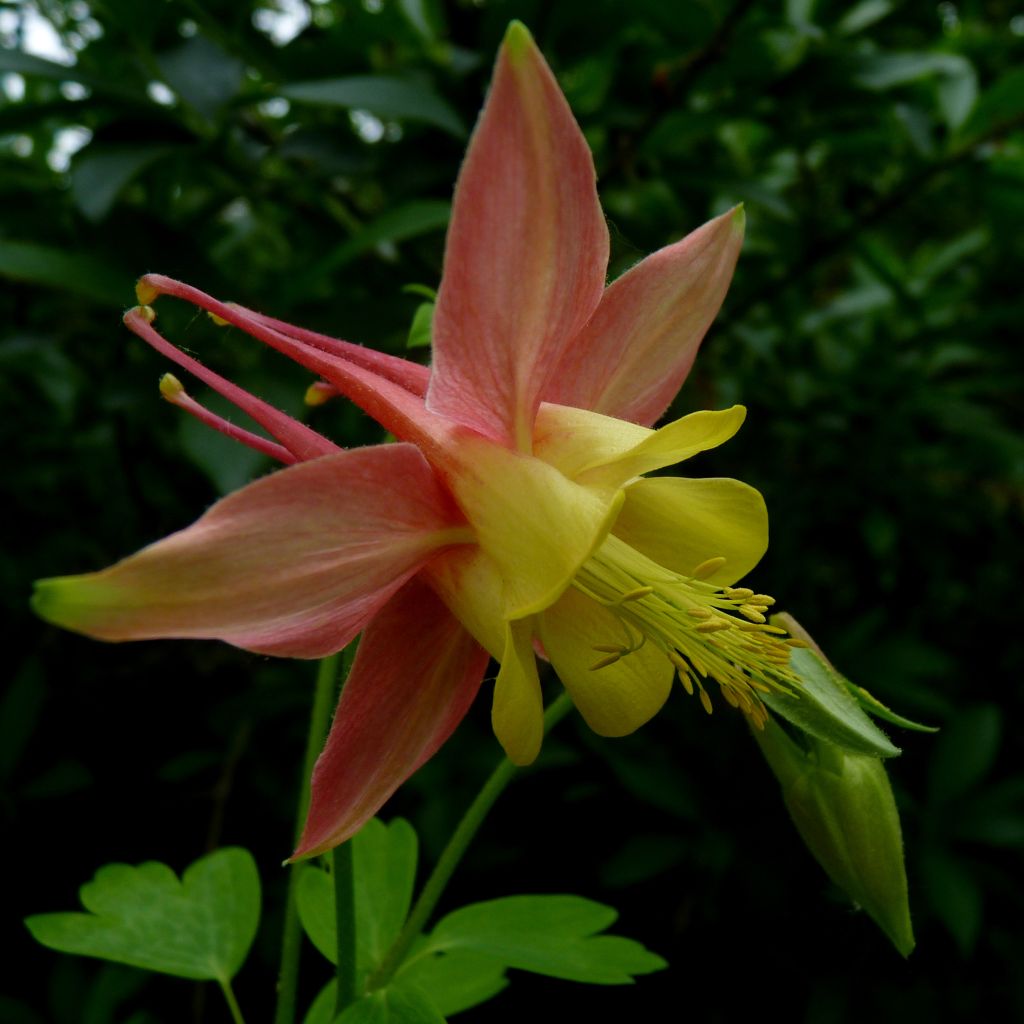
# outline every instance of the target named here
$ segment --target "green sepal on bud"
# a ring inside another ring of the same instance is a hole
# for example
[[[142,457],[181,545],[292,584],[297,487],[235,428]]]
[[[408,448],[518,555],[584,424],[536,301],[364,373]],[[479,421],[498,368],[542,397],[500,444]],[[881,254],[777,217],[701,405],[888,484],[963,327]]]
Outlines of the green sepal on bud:
[[[877,758],[896,756],[901,752],[871,720],[845,686],[839,683],[829,665],[813,648],[799,648],[792,651],[789,668],[800,678],[800,691],[792,696],[774,693],[761,695],[769,709],[804,733],[824,744],[852,754]],[[780,616],[774,616],[771,622],[776,623]]]
[[[778,723],[770,719],[763,730],[751,730],[781,785],[786,806],[804,842],[834,882],[880,926],[903,956],[908,956],[915,944],[911,925],[900,821],[886,771],[880,758],[850,753],[808,735],[798,736],[807,746],[795,742]]]

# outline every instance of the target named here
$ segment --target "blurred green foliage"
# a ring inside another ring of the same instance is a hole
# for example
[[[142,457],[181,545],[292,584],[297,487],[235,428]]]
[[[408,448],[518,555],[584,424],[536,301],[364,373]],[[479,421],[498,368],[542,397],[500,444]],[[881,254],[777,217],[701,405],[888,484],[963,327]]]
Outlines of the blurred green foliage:
[[[810,0],[568,1],[303,0],[8,0],[0,5],[0,388],[8,511],[2,600],[15,643],[0,712],[0,772],[9,935],[20,969],[5,971],[0,1016],[11,1023],[218,1020],[221,1007],[125,971],[46,954],[13,920],[71,904],[77,882],[106,861],[190,861],[215,844],[240,843],[258,854],[271,908],[279,905],[312,671],[202,643],[101,646],[33,623],[25,604],[33,577],[98,568],[191,520],[217,496],[270,467],[161,405],[155,386],[165,366],[118,325],[136,275],[158,270],[276,316],[399,352],[423,297],[405,285],[437,286],[452,183],[506,22],[516,16],[532,27],[593,147],[613,239],[613,274],[739,200],[747,204],[748,239],[730,296],[677,403],[678,410],[745,402],[751,415],[737,440],[693,464],[695,474],[738,476],[764,490],[772,517],[772,549],[753,577],[806,625],[844,672],[908,715],[944,726],[938,737],[904,734],[904,756],[889,765],[903,813],[918,950],[906,964],[837,897],[794,834],[775,785],[738,719],[722,713],[710,721],[681,695],[636,737],[611,742],[563,725],[535,773],[517,783],[476,845],[449,904],[519,892],[575,891],[621,908],[623,929],[666,957],[672,967],[632,989],[579,995],[579,1011],[652,1018],[664,1000],[698,1021],[731,1021],[782,998],[792,1019],[815,1022],[1024,1018],[1021,852],[1024,847],[1024,764],[1006,737],[1021,716],[1022,631],[1016,623],[1024,486],[1020,268],[1024,263],[1024,17],[1011,0],[926,3]],[[483,699],[454,741],[389,807],[415,818],[430,860],[495,754]],[[308,379],[274,356],[169,302],[159,310],[165,333],[256,393],[296,412]],[[272,909],[237,987],[243,1006],[270,998],[277,931]],[[337,401],[310,413],[317,427],[349,445],[377,441],[376,427]],[[531,978],[464,1020],[520,1020],[549,990]],[[311,962],[304,980],[310,998],[328,978]]]

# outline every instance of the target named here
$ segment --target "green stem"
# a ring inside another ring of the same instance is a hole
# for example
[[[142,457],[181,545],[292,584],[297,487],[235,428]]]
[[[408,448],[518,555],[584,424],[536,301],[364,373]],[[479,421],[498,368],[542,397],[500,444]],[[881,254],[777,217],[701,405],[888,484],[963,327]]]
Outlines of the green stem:
[[[356,928],[353,860],[351,840],[346,842],[334,849],[332,867],[335,898],[336,948],[337,955],[335,1016],[339,1015],[357,999],[356,963]]]
[[[369,978],[366,986],[369,991],[386,986],[403,962],[410,948],[427,923],[452,875],[489,811],[516,773],[517,767],[506,758],[502,758],[458,824],[414,905],[400,933],[378,967]],[[544,721],[545,734],[568,713],[572,705],[568,693],[563,693],[545,710]]]
[[[313,705],[311,713],[296,822],[295,839],[297,844],[303,828],[310,800],[310,780],[316,759],[324,743],[336,697],[336,683],[341,655],[335,654],[319,662]],[[297,906],[298,864],[289,868],[289,876],[283,929],[277,1003],[274,1024],[292,1024],[295,1020],[299,965],[302,935]]]
[[[244,1019],[230,983],[230,979],[218,980],[221,989],[228,1004],[232,1019],[235,1024],[245,1024]]]

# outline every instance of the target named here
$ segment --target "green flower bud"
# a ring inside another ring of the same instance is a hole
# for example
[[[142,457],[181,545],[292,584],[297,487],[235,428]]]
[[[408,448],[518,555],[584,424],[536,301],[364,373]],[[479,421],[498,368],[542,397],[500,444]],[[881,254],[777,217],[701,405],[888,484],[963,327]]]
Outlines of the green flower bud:
[[[855,754],[802,733],[796,733],[798,744],[772,719],[763,731],[751,730],[781,784],[785,803],[802,839],[831,879],[874,919],[904,957],[914,949],[899,817],[886,771],[880,758]]]

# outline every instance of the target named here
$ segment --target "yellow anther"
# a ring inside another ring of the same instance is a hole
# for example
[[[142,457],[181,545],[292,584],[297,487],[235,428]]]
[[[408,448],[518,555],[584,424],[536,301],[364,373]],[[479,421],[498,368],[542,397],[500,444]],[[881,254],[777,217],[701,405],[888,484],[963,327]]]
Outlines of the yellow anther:
[[[687,609],[687,614],[694,618],[704,620],[711,618],[712,612],[710,609],[702,607],[695,607]]]
[[[322,382],[317,381],[309,385],[304,395],[304,404],[310,407],[317,407],[323,405],[333,397],[336,393],[330,385],[326,385]]]
[[[734,588],[728,587],[723,590],[724,596],[730,599],[741,599],[745,600],[752,597],[754,593],[750,588]]]
[[[140,278],[136,283],[135,288],[135,292],[138,302],[142,306],[148,306],[156,300],[161,293],[151,284],[144,278]]]
[[[725,557],[718,556],[705,560],[692,570],[691,577],[695,579],[702,580],[707,579],[720,569],[726,562]]]
[[[165,373],[161,378],[159,384],[159,389],[163,398],[173,403],[177,401],[181,396],[185,394],[185,389],[178,378],[174,375],[170,373]]]
[[[617,662],[621,659],[622,655],[621,653],[613,653],[599,660],[590,666],[590,671],[595,671],[611,665]]]
[[[680,671],[679,674],[680,681],[688,695],[692,696],[694,692],[694,686],[690,675],[688,672]]]
[[[732,628],[733,623],[727,619],[721,618],[703,622],[694,627],[698,633],[711,633]]]
[[[216,326],[221,327],[228,326],[230,322],[207,310],[207,315],[209,318]]]
[[[754,594],[747,600],[753,604],[768,607],[772,606],[776,603],[774,598],[768,595],[762,594]]]
[[[736,694],[728,687],[722,687],[721,691],[724,698],[733,708],[737,708],[740,706],[740,702]]]
[[[649,595],[654,592],[653,586],[643,586],[627,592],[620,596],[619,603],[624,603],[641,599]]]
[[[126,321],[129,316],[136,315],[148,323],[152,323],[156,318],[156,314],[152,307],[147,305],[140,305],[134,307],[126,312],[125,317]]]
[[[809,648],[810,646],[807,642],[801,639],[793,637],[790,637],[783,642],[791,648]]]
[[[743,632],[748,633],[769,634],[783,636],[785,635],[785,630],[775,626],[767,624],[761,624],[750,622],[738,623],[738,628]]]
[[[765,617],[759,609],[747,604],[743,604],[738,608],[738,612],[746,618],[753,622],[762,624],[766,622]]]
[[[708,694],[703,687],[700,687],[699,692],[701,704],[708,715],[712,715],[713,708],[710,696]]]

